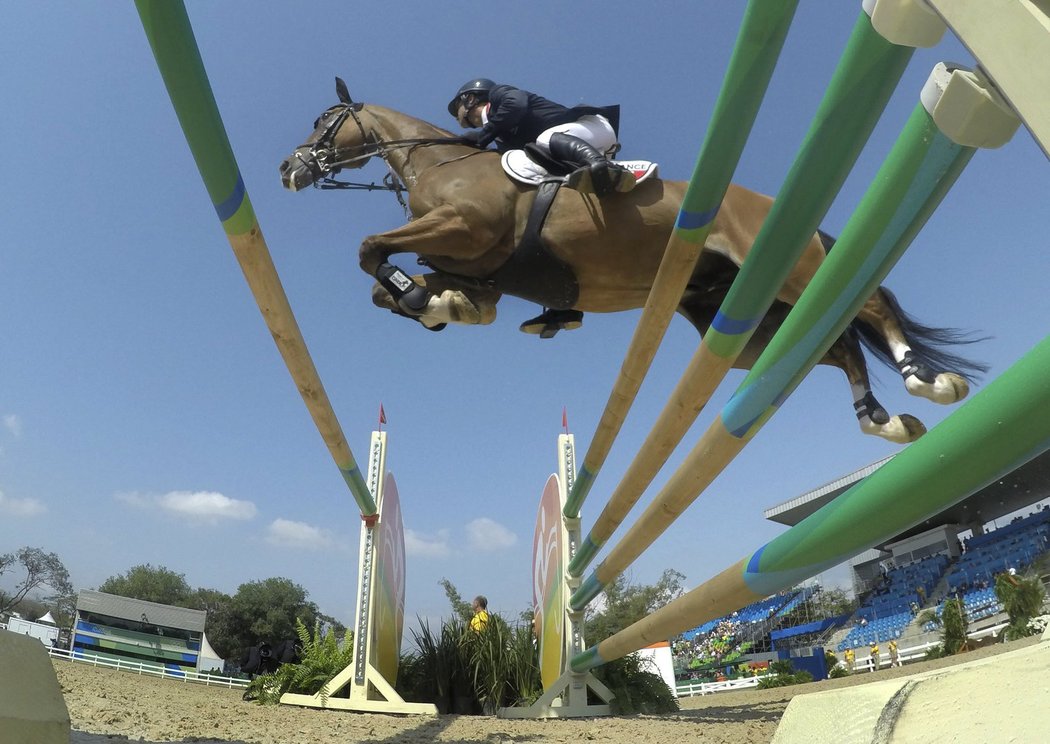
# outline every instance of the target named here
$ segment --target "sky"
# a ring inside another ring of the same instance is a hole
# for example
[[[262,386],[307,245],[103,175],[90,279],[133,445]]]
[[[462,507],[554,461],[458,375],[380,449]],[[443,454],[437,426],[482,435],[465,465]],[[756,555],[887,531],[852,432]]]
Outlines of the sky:
[[[242,582],[282,575],[303,586],[322,611],[349,623],[354,610],[359,515],[273,344],[211,206],[158,73],[133,3],[0,2],[0,21],[10,32],[0,50],[0,143],[7,172],[0,188],[0,553],[28,545],[58,553],[80,590],[146,562],[182,573],[190,585],[234,593]],[[309,133],[315,116],[336,101],[333,78],[343,76],[356,100],[388,106],[454,129],[444,106],[463,82],[479,75],[523,87],[564,103],[621,104],[623,157],[657,160],[664,178],[689,178],[739,25],[743,3],[602,1],[573,4],[543,1],[495,6],[481,2],[366,4],[319,1],[309,4],[187,2],[189,14],[244,181],[303,333],[355,457],[363,464],[381,403],[388,419],[388,466],[399,484],[407,536],[407,616],[439,618],[450,611],[438,582],[448,577],[466,598],[483,592],[495,611],[515,616],[531,604],[531,543],[539,497],[555,462],[564,406],[582,462],[640,313],[588,314],[582,328],[544,341],[516,329],[537,307],[504,297],[494,324],[432,332],[371,305],[371,279],[356,267],[360,240],[404,223],[404,213],[388,193],[284,191],[276,167]],[[1050,303],[1046,285],[1049,164],[1024,128],[1003,149],[980,152],[886,281],[908,311],[929,324],[972,330],[991,338],[966,349],[998,375],[1045,336]],[[740,456],[630,570],[631,580],[648,583],[673,567],[694,587],[782,532],[762,511],[897,451],[900,446],[860,434],[846,382],[839,371],[818,367]],[[860,2],[802,2],[734,181],[767,194],[779,189],[856,19]],[[683,318],[676,317],[582,514],[587,528],[626,469],[696,347],[698,336]],[[935,62],[973,63],[970,55],[950,35],[935,49],[919,50],[823,226],[839,233],[913,108]],[[890,412],[910,412],[932,427],[952,410],[907,395],[895,372],[882,368],[875,391]],[[637,515],[711,421],[744,374],[732,373],[638,507]],[[377,160],[358,175],[377,182],[386,170]]]

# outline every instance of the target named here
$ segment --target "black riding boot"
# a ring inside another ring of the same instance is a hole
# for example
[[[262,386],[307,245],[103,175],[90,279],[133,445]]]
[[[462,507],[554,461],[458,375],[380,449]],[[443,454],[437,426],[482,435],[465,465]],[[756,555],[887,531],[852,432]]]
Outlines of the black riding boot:
[[[582,139],[559,132],[550,136],[550,152],[557,160],[581,166],[568,176],[566,183],[569,187],[584,193],[594,193],[599,196],[614,192],[627,192],[633,189],[636,183],[633,174],[605,158],[598,150]]]

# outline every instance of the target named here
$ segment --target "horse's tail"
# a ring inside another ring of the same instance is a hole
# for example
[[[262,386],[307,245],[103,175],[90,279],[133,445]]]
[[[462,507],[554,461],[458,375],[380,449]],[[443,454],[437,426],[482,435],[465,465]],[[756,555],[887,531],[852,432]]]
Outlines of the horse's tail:
[[[928,326],[919,322],[902,309],[893,293],[884,287],[880,287],[878,291],[896,316],[905,338],[911,348],[914,362],[923,363],[935,370],[956,372],[970,382],[974,382],[989,369],[989,365],[970,359],[941,347],[965,345],[987,340],[987,336],[975,337],[972,333],[953,328],[941,328]],[[856,319],[851,325],[857,332],[863,345],[880,361],[897,371],[896,362],[886,340],[869,325]]]

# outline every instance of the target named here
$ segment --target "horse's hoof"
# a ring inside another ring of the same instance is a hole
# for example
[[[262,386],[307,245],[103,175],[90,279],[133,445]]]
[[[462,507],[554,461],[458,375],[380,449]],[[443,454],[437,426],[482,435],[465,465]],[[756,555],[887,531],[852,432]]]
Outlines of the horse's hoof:
[[[440,316],[440,308],[443,308],[450,322],[462,324],[482,324],[481,314],[476,306],[461,292],[457,290],[443,290],[438,298],[432,297],[428,307],[428,314]]]
[[[913,374],[904,380],[907,391],[914,395],[925,398],[939,404],[950,404],[958,402],[967,396],[969,392],[968,382],[958,374],[949,372],[938,373],[933,383],[926,383]]]
[[[915,441],[925,434],[927,430],[924,424],[916,418],[908,414],[902,414],[891,417],[887,423],[879,425],[866,418],[860,421],[861,429],[865,434],[874,435],[892,442],[900,444],[905,444]]]
[[[411,317],[419,322],[426,329],[433,332],[438,332],[443,330],[447,327],[447,323],[443,322],[438,322],[418,316],[406,316]]]

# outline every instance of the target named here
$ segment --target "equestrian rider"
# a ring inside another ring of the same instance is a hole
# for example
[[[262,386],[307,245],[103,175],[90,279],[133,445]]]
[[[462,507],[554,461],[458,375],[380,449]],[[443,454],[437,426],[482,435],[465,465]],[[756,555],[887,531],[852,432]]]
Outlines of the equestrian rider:
[[[476,78],[464,84],[448,105],[448,111],[465,128],[475,128],[463,134],[463,139],[484,148],[495,142],[500,152],[521,148],[532,142],[545,154],[577,168],[567,177],[566,185],[584,193],[594,193],[600,196],[613,192],[627,192],[635,187],[635,178],[629,171],[611,162],[607,156],[617,149],[618,106],[601,107],[583,106],[567,107],[530,92],[507,85],[497,84],[488,78]]]

